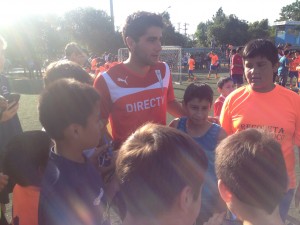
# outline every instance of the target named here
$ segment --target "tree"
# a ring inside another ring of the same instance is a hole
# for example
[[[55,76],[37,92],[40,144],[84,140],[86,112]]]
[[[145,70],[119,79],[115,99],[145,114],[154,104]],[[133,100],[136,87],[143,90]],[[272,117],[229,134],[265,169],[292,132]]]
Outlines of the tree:
[[[180,46],[185,47],[187,46],[187,37],[186,37],[178,32],[175,31],[175,29],[170,20],[170,16],[168,12],[164,12],[161,14],[166,27],[164,28],[163,32],[162,41],[162,45]]]
[[[195,37],[197,41],[197,45],[200,46],[208,46],[208,38],[207,33],[209,24],[208,23],[204,23],[202,22],[198,24],[197,29],[195,35]]]
[[[295,0],[297,1],[293,3],[286,6],[281,9],[280,17],[278,21],[285,21],[289,20],[300,21],[300,4],[299,0]]]
[[[264,38],[270,38],[271,34],[271,27],[269,25],[268,19],[264,19],[261,21],[257,21],[253,23],[250,23],[249,26],[248,32],[251,39]]]
[[[106,51],[112,52],[116,52],[118,48],[125,46],[120,41],[120,33],[115,32],[111,18],[107,14],[107,13],[101,10],[97,10],[93,8],[79,8],[74,10],[67,12],[64,17],[63,28],[70,34],[72,39],[76,41],[89,50],[93,52],[98,54],[102,53]]]

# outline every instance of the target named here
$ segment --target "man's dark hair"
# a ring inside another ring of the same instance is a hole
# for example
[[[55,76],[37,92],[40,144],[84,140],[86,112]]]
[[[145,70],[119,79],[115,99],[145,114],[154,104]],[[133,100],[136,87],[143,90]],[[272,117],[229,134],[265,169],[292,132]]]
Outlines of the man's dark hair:
[[[191,83],[186,89],[184,94],[183,99],[184,104],[188,104],[187,103],[195,98],[202,100],[204,99],[210,102],[210,104],[212,104],[213,98],[213,91],[211,87],[208,84],[204,83],[197,82],[195,83]]]
[[[217,85],[217,87],[221,89],[222,89],[225,84],[230,81],[233,81],[231,77],[222,77],[218,80]]]
[[[240,201],[253,207],[262,209],[268,213],[271,214],[277,206],[286,192],[288,183],[288,178],[285,163],[280,144],[271,136],[271,134],[264,131],[253,129],[248,129],[232,135],[223,140],[216,149],[216,172],[217,176]]]
[[[34,131],[27,131],[17,135],[13,137],[10,141],[6,146],[4,151],[3,166],[3,172],[8,175],[12,182],[20,185],[21,186],[40,186],[41,179],[45,168],[48,161],[51,144],[52,143],[50,138],[46,132],[36,130]]]
[[[140,37],[145,34],[146,30],[150,27],[154,26],[155,27],[159,27],[164,28],[164,24],[162,16],[157,14],[143,11],[139,11],[132,14],[127,17],[125,26],[123,28],[122,37],[123,35],[123,40],[126,46],[128,47],[126,41],[126,37],[130,37],[136,42],[138,42]]]
[[[66,78],[72,78],[82,83],[84,83],[92,85],[93,83],[93,79],[81,66],[74,62],[67,60],[59,60],[61,61],[54,62],[50,64],[47,68],[45,73],[44,80],[45,87],[48,87],[50,84],[59,79]]]
[[[52,138],[55,140],[60,140],[64,138],[63,132],[69,125],[74,124],[78,124],[84,126],[86,125],[88,117],[91,115],[94,109],[96,102],[100,100],[100,97],[96,90],[90,85],[81,83],[77,81],[70,79],[59,79],[52,84],[44,90],[40,97],[38,109],[39,109],[39,118],[42,125],[50,136]]]
[[[272,65],[276,65],[274,64],[278,63],[278,51],[276,47],[270,40],[264,39],[254,39],[246,44],[245,48],[244,48],[242,56],[244,60],[251,58],[257,57],[258,56],[267,58],[272,64]]]

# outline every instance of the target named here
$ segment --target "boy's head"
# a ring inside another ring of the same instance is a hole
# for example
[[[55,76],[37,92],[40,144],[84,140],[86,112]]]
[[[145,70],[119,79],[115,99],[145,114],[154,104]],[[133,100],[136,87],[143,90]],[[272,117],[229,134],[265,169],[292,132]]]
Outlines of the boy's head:
[[[249,84],[250,88],[256,92],[265,93],[269,92],[273,90],[275,86],[273,81],[274,73],[277,72],[278,66],[278,56],[276,47],[271,41],[264,39],[255,39],[246,44],[242,55],[243,59],[244,69],[245,78]]]
[[[139,42],[139,38],[145,34],[147,30],[151,27],[158,27],[162,29],[164,28],[164,24],[162,16],[157,14],[143,11],[139,11],[132,14],[127,17],[125,26],[123,28],[122,37],[123,35],[123,40],[125,44],[129,49],[129,51],[131,51],[130,47],[128,45],[126,38],[128,37],[132,38],[135,42]]]
[[[87,57],[83,50],[77,43],[73,42],[69,43],[68,43],[65,48],[65,57],[69,60],[79,64],[79,65],[83,66],[86,61],[86,57]]]
[[[205,83],[195,82],[196,83],[191,83],[186,89],[184,94],[183,99],[184,104],[186,104],[195,98],[201,100],[206,100],[211,104],[212,104],[213,98],[213,91],[212,89],[209,85]]]
[[[160,218],[160,216],[173,213],[181,219],[186,221],[182,224],[190,225],[194,223],[200,209],[201,189],[208,164],[206,156],[200,146],[196,143],[188,135],[173,128],[160,125],[150,124],[146,124],[140,128],[128,138],[122,146],[119,153],[116,164],[116,171],[120,184],[120,188],[128,211],[134,218]],[[187,214],[182,214],[182,210]]]
[[[213,92],[212,88],[208,85],[204,83],[191,83],[186,89],[183,98],[183,107],[186,112],[187,116],[192,123],[199,126],[204,125],[207,121],[208,116],[212,105],[213,97]]]
[[[3,163],[3,172],[9,176],[12,181],[22,186],[39,186],[45,168],[48,160],[51,143],[51,139],[45,132],[36,130],[37,131],[27,131],[20,134],[12,138],[10,142],[6,146],[4,154]]]
[[[235,86],[232,79],[230,78],[232,77],[221,77],[217,83],[217,85],[219,93],[220,93],[225,97],[227,97],[235,88]]]
[[[249,42],[248,42],[243,51],[243,55],[242,55],[244,62],[246,59],[253,58],[259,56],[267,59],[271,62],[273,66],[277,64],[278,62],[278,52],[276,47],[270,40],[264,39],[255,39]]]
[[[54,62],[50,64],[47,68],[45,73],[44,80],[45,87],[48,87],[50,84],[59,79],[66,78],[72,78],[82,83],[90,84],[91,85],[93,84],[93,80],[91,76],[79,65],[78,64],[71,61],[65,60],[59,60],[61,61]]]
[[[280,144],[274,140],[270,133],[254,129],[248,129],[225,138],[216,149],[216,173],[219,180],[219,190],[222,197],[230,209],[239,216],[245,215],[245,207],[252,209],[258,209],[263,210],[266,214],[271,214],[278,205],[285,193],[287,189],[288,180],[285,163],[282,153]]]
[[[39,102],[39,118],[41,123],[47,132],[55,141],[69,139],[73,139],[80,142],[85,148],[91,148],[98,145],[97,141],[99,141],[100,133],[100,119],[99,112],[100,108],[99,103],[100,98],[96,90],[90,85],[81,83],[77,81],[69,79],[61,79],[54,82],[41,94]]]

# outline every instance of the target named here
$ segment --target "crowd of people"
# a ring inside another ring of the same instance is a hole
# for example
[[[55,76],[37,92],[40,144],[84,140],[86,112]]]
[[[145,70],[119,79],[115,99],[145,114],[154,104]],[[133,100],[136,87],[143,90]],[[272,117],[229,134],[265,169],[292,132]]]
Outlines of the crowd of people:
[[[108,53],[104,58],[95,57],[91,62],[91,71],[86,71],[84,54],[76,43],[69,43],[65,50],[65,58],[49,65],[44,74],[45,87],[39,98],[38,109],[42,130],[23,132],[17,115],[19,98],[10,98],[11,90],[5,76],[1,75],[0,122],[1,164],[0,183],[1,223],[5,224],[5,205],[10,201],[8,194],[13,193],[12,225],[59,225],[63,224],[86,225],[112,225],[110,211],[117,213],[123,225],[210,225],[233,224],[256,225],[264,224],[283,225],[294,196],[297,208],[300,200],[300,188],[296,183],[294,146],[300,146],[300,95],[274,83],[273,76],[277,71],[279,62],[277,48],[270,40],[254,39],[238,50],[231,60],[231,77],[221,77],[217,84],[220,96],[213,105],[213,90],[207,83],[191,82],[185,90],[182,104],[175,98],[170,69],[167,63],[159,61],[164,23],[161,15],[148,12],[137,12],[128,16],[122,32],[124,42],[129,51],[128,59],[101,69],[104,64],[113,61]],[[219,78],[217,71],[218,56],[211,52],[211,72],[216,71],[215,78]],[[3,68],[5,40],[0,38],[0,69]],[[191,55],[189,76],[193,79],[193,59]],[[167,126],[167,113],[176,118]],[[209,117],[210,109],[214,109],[214,118]],[[242,87],[244,74],[247,84]]]

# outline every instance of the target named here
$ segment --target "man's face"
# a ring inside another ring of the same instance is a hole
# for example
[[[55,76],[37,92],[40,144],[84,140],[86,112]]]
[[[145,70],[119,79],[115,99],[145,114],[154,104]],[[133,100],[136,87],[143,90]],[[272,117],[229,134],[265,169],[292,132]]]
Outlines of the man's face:
[[[158,62],[160,53],[162,49],[161,44],[162,32],[162,28],[153,26],[147,29],[144,35],[141,36],[137,42],[133,41],[130,47],[131,53],[135,61],[144,66],[154,65]]]
[[[0,42],[0,72],[2,72],[3,71],[5,59],[4,54],[4,48],[3,43]]]
[[[276,73],[277,67],[277,65],[272,65],[271,61],[270,61],[265,57],[257,56],[252,58],[246,59],[244,61],[244,70],[247,81],[250,85],[253,90],[257,92],[268,92],[272,90],[274,86],[273,79],[273,75],[275,71]]]

